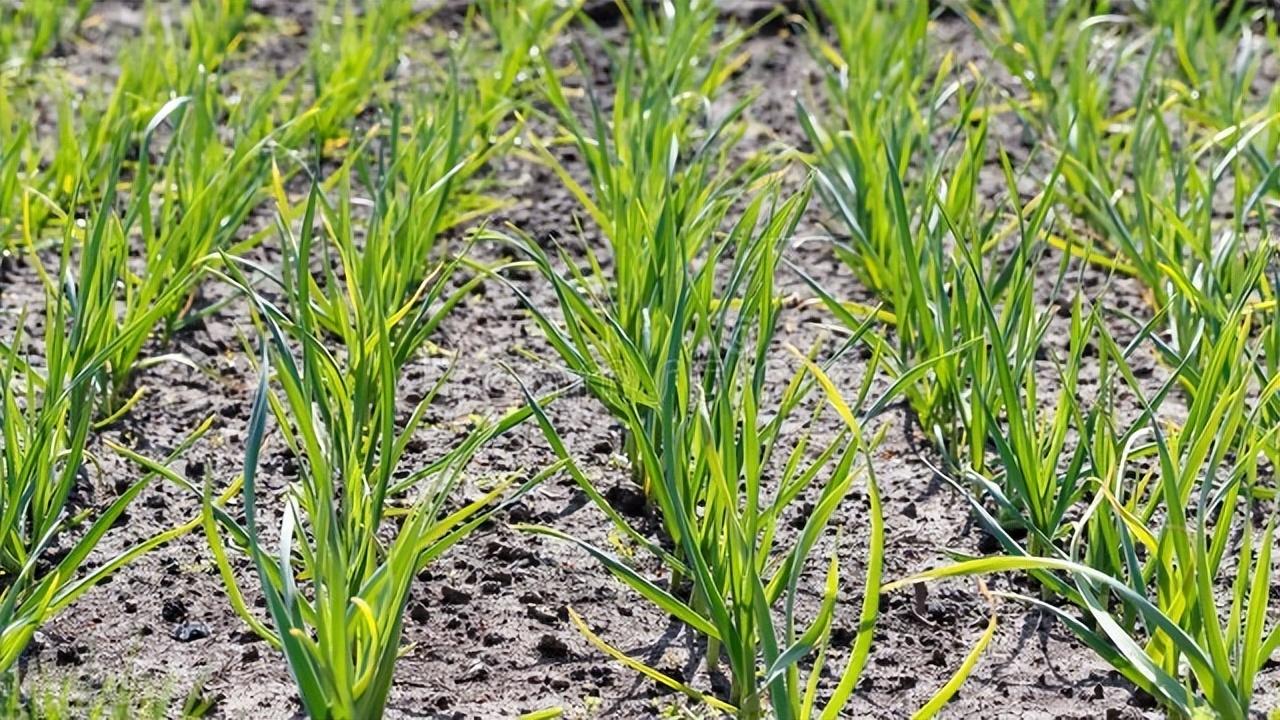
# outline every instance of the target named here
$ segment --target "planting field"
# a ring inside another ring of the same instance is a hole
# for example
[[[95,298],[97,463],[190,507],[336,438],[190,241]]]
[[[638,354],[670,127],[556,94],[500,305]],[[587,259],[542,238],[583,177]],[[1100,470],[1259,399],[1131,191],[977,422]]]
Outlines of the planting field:
[[[0,0],[0,718],[423,718],[1280,718],[1280,576],[1273,572],[1280,454],[1280,260],[1272,229],[1280,204],[1280,25],[1267,3],[1222,0],[571,0]]]

